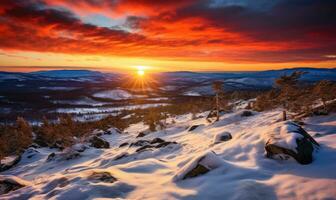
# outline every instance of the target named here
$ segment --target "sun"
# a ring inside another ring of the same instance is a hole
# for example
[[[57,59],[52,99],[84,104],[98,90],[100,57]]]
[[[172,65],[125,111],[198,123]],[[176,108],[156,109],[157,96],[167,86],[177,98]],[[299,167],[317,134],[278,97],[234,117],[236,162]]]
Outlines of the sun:
[[[138,66],[137,69],[137,74],[140,76],[144,76],[145,72],[145,70],[143,66]]]

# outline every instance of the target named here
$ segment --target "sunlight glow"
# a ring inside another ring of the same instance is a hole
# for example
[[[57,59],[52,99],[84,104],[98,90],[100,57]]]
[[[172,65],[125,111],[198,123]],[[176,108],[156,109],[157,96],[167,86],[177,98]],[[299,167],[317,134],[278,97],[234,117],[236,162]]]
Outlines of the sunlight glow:
[[[145,73],[145,67],[141,66],[137,66],[137,73],[139,76],[143,76]]]

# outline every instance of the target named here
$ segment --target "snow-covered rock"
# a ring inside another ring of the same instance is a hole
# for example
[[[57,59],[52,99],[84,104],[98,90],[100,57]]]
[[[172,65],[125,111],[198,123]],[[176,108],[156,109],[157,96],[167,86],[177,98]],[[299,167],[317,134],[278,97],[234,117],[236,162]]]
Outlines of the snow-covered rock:
[[[7,170],[11,168],[17,164],[21,159],[21,155],[15,155],[7,157],[0,162],[0,172]]]
[[[89,141],[91,146],[97,148],[110,148],[110,146],[109,142],[108,142],[102,138],[97,136],[92,136],[94,137],[91,137]]]
[[[199,155],[197,156],[189,162],[182,168],[180,169],[174,177],[173,180],[176,181],[182,180],[195,177],[206,173],[223,165],[224,161],[217,156],[214,152],[210,151]]]
[[[314,147],[319,146],[319,144],[300,126],[293,122],[287,121],[278,123],[277,123],[270,127],[270,129],[266,131],[265,138],[267,141],[265,147],[266,152],[268,157],[276,158],[280,158],[282,159],[290,156],[302,164],[307,164],[311,163],[313,159],[313,155]]]
[[[225,132],[221,132],[217,134],[214,136],[213,143],[216,144],[227,141],[232,139],[232,136],[230,132],[223,131]]]
[[[14,191],[26,186],[30,185],[30,183],[17,177],[13,176],[0,176],[0,195],[6,194],[12,191]]]

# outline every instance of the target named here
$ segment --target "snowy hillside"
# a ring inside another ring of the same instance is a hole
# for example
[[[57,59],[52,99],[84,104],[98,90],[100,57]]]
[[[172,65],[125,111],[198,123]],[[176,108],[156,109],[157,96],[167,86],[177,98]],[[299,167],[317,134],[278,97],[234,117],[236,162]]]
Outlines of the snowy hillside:
[[[72,149],[68,149],[61,153],[53,149],[44,148],[30,149],[25,152],[21,160],[14,168],[1,173],[0,180],[7,180],[21,184],[25,187],[1,196],[0,199],[26,199],[32,197],[36,199],[82,199],[105,198],[136,199],[336,199],[336,115],[314,117],[306,119],[303,128],[321,145],[313,152],[313,163],[306,165],[301,165],[293,159],[280,160],[267,158],[265,154],[265,146],[268,136],[275,138],[285,134],[284,140],[276,141],[295,149],[294,139],[303,137],[296,134],[297,128],[289,123],[280,122],[281,112],[277,110],[259,113],[253,111],[251,116],[243,116],[244,110],[238,110],[232,113],[224,114],[218,122],[210,124],[203,118],[191,120],[191,115],[184,115],[173,118],[176,123],[172,124],[172,118],[168,119],[169,126],[164,130],[146,134],[142,137],[137,137],[139,133],[148,129],[142,123],[130,125],[122,134],[112,128],[108,135],[98,131],[94,132],[110,143],[110,149],[100,149],[89,147],[87,143],[75,145]],[[202,174],[197,176],[192,169],[197,169]],[[206,112],[198,115],[205,116]]]

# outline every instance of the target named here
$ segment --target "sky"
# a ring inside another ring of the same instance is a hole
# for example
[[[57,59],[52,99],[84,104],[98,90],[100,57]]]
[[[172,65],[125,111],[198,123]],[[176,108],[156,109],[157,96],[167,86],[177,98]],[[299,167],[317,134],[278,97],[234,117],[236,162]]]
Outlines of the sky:
[[[301,67],[309,67],[332,68],[336,67],[336,1],[331,0],[196,0],[58,0],[0,0],[0,71],[31,71],[47,69],[98,69],[104,71],[125,71],[132,70],[139,66],[145,66],[147,70],[158,71],[178,71],[182,70],[199,71],[249,71]]]

